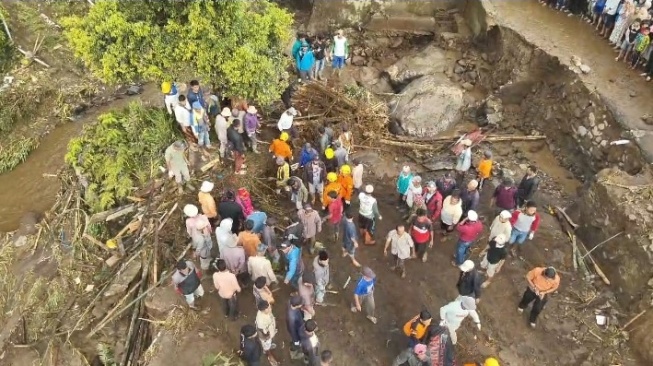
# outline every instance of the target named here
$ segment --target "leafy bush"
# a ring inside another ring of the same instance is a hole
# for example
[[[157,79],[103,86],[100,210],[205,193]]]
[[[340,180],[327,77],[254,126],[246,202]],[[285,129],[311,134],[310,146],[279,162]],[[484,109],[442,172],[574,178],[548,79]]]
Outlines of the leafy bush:
[[[0,146],[0,174],[12,170],[17,166],[26,160],[29,154],[38,147],[39,143],[38,139],[34,138],[19,138],[19,139],[11,141],[5,146],[7,147]]]
[[[85,127],[82,136],[72,139],[69,143],[65,161],[87,177],[89,184],[86,193],[86,201],[94,211],[104,210],[122,201],[136,188],[147,183],[163,162],[163,151],[178,137],[175,125],[166,110],[155,108],[147,108],[136,102],[121,111],[112,112],[99,116],[97,123]]]
[[[190,73],[220,87],[224,96],[244,98],[267,104],[277,99],[287,85],[285,69],[289,60],[283,55],[285,47],[291,38],[292,15],[268,0],[194,1],[174,1],[170,0],[139,2],[121,2],[102,0],[97,2],[84,17],[74,16],[63,19],[65,34],[74,52],[96,76],[109,83],[121,83],[139,80],[172,80]]]

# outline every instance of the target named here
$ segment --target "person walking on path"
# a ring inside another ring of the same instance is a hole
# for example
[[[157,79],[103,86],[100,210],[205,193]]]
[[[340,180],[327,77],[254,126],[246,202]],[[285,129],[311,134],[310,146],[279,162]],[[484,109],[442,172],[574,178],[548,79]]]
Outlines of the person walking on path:
[[[514,182],[512,178],[506,177],[499,186],[497,186],[493,194],[490,205],[491,206],[495,207],[495,213],[503,211],[513,212],[518,205],[518,189],[514,186]]]
[[[458,267],[460,270],[459,278],[456,285],[460,297],[470,297],[475,299],[477,303],[480,301],[482,282],[483,282],[481,276],[475,268],[474,262],[470,260],[467,260]]]
[[[400,208],[404,206],[406,201],[406,194],[410,187],[413,177],[410,166],[404,165],[397,179],[396,185],[398,194],[399,194],[398,205]]]
[[[460,266],[467,258],[469,254],[470,248],[479,237],[483,230],[483,224],[479,219],[476,211],[470,210],[467,215],[467,218],[464,219],[455,227],[459,234],[459,238],[457,244],[455,256],[455,265]]]
[[[407,348],[398,355],[393,362],[391,366],[432,366],[431,353],[426,345],[422,344],[417,344],[412,347]]]
[[[451,194],[457,190],[458,185],[456,181],[452,176],[451,173],[447,172],[441,178],[436,181],[436,185],[438,190],[441,194],[444,199],[451,195]]]
[[[376,281],[376,274],[368,267],[364,267],[362,271],[362,276],[357,285],[354,291],[354,303],[350,310],[353,312],[362,312],[363,307],[365,310],[366,318],[374,324],[378,323],[375,316],[375,312],[374,289]]]
[[[478,190],[478,181],[474,179],[469,181],[465,188],[461,190],[460,196],[462,201],[463,213],[464,218],[470,210],[477,211],[480,199],[480,194]]]
[[[227,119],[231,116],[231,111],[229,107],[224,107],[219,115],[216,116],[215,123],[214,125],[219,142],[220,143],[219,150],[220,157],[224,160],[226,156],[227,149],[229,144],[227,134],[227,130],[229,126],[229,123]]]
[[[303,226],[304,247],[308,249],[309,254],[313,254],[315,249],[316,237],[322,230],[322,220],[318,212],[312,208],[311,204],[305,203],[303,209],[298,210],[297,214]]]
[[[263,352],[271,366],[275,366],[279,365],[279,362],[272,351],[277,348],[274,342],[274,338],[278,332],[275,317],[272,311],[272,307],[270,303],[264,300],[258,303],[257,308],[258,309],[255,321],[259,339],[262,347]]]
[[[254,223],[250,220],[245,220],[244,230],[238,234],[238,245],[243,247],[245,252],[246,258],[256,257],[258,248],[261,243],[259,236],[253,232]]]
[[[211,227],[216,227],[216,225],[218,218],[217,208],[215,200],[211,194],[214,187],[214,183],[207,181],[203,181],[200,190],[198,194],[198,200],[203,214],[207,217]]]
[[[244,124],[246,135],[250,142],[252,151],[257,154],[261,153],[257,150],[257,133],[261,126],[259,119],[258,120],[257,110],[254,106],[250,105],[247,109],[246,114],[244,118]]]
[[[308,366],[319,366],[320,362],[320,354],[319,350],[320,344],[319,340],[316,334],[317,327],[317,323],[313,320],[307,320],[304,324],[302,332],[300,334],[301,344],[301,348],[304,355],[304,364]]]
[[[324,191],[324,183],[326,179],[327,172],[324,163],[320,160],[319,156],[314,156],[312,160],[305,166],[304,171],[304,181],[308,183],[308,190],[311,204],[315,206],[316,197],[319,197],[319,200],[322,201],[322,195]]]
[[[311,271],[305,271],[302,276],[301,280],[298,287],[298,293],[302,300],[303,305],[302,310],[304,314],[304,320],[312,319],[315,315],[315,274]]]
[[[277,280],[273,270],[270,260],[266,257],[267,247],[265,244],[260,243],[257,248],[257,255],[250,257],[247,262],[248,272],[253,280],[263,276],[266,280],[266,285],[269,285],[273,283],[277,283]]]
[[[190,184],[190,175],[188,161],[185,155],[185,145],[183,141],[176,141],[166,149],[164,155],[169,177],[174,178],[178,186],[178,190],[180,194],[183,193],[183,187],[185,186],[190,190],[194,189]]]
[[[393,257],[393,265],[389,268],[393,271],[399,269],[401,278],[405,278],[406,273],[405,266],[405,260],[415,257],[414,249],[415,245],[411,235],[406,232],[404,224],[401,223],[396,226],[396,228],[388,233],[384,249],[384,256],[388,256],[388,250],[390,247],[390,252]]]
[[[204,290],[201,284],[201,273],[197,271],[195,266],[191,261],[181,260],[176,264],[176,270],[172,277],[171,281],[177,292],[184,296],[189,308],[196,310],[195,302],[196,298],[201,298],[204,294]]]
[[[480,287],[484,288],[488,287],[496,274],[499,273],[505,261],[507,254],[507,250],[505,244],[508,238],[503,234],[499,234],[492,239],[489,243],[489,248],[484,255],[480,265],[486,271],[487,279]]]
[[[425,196],[424,196],[428,217],[433,223],[439,222],[443,203],[443,198],[440,192],[438,191],[436,183],[432,181],[427,183],[427,190]]]
[[[292,296],[288,302],[286,314],[286,324],[290,337],[292,343],[290,349],[291,359],[295,360],[303,358],[303,353],[301,352],[300,343],[301,339],[300,337],[304,324],[302,308],[302,300],[300,296]]]
[[[284,280],[285,284],[290,285],[297,290],[299,281],[304,271],[304,265],[301,256],[301,249],[297,247],[293,244],[287,241],[281,244],[280,248],[285,257],[286,261],[286,274]]]
[[[201,269],[204,270],[208,270],[212,260],[211,255],[211,251],[213,247],[213,242],[212,242],[210,226],[207,220],[197,220],[195,223],[195,230],[191,231],[191,235],[192,245],[194,249],[194,256],[199,260]]]
[[[429,311],[423,309],[419,314],[415,316],[407,322],[405,324],[403,327],[403,331],[406,336],[409,337],[408,347],[412,348],[416,345],[421,343],[422,344],[426,343],[428,334],[428,329],[432,321],[432,317]]]
[[[440,226],[442,231],[442,235],[445,236],[453,231],[455,227],[459,222],[463,214],[462,203],[459,192],[455,191],[445,198],[444,197],[440,218]]]
[[[539,187],[540,179],[537,174],[537,168],[531,164],[527,169],[527,170],[525,175],[520,182],[518,187],[517,200],[518,207],[522,207],[526,202],[532,200]]]
[[[263,353],[263,349],[258,337],[259,336],[255,326],[248,324],[241,327],[240,338],[240,347],[238,353],[239,356],[246,366],[261,366],[260,360]]]
[[[365,192],[361,192],[359,195],[359,212],[358,221],[359,229],[366,245],[371,245],[375,244],[374,236],[376,224],[376,219],[382,220],[382,217],[379,211],[377,201],[375,197],[373,197],[374,187],[371,185],[366,185]]]
[[[471,167],[472,159],[472,153],[471,151],[472,141],[468,139],[465,139],[460,142],[464,149],[459,153],[457,157],[455,169],[456,173],[456,180],[458,185],[462,185],[468,172]]]
[[[349,257],[352,263],[356,267],[361,267],[360,263],[355,259],[355,252],[359,245],[357,235],[356,226],[353,221],[353,214],[349,211],[345,211],[345,219],[343,222],[343,242],[342,257]]]
[[[343,34],[343,30],[338,30],[336,35],[333,40],[330,53],[333,61],[332,67],[339,76],[342,69],[346,65],[346,60],[349,56],[349,43],[347,39]]]
[[[213,280],[214,286],[223,302],[224,306],[225,316],[231,318],[231,320],[236,320],[238,313],[238,308],[237,295],[242,291],[235,274],[228,270],[225,260],[219,259],[216,264],[217,271],[213,275]]]
[[[537,267],[529,271],[526,277],[528,286],[523,295],[517,309],[520,314],[528,307],[530,303],[533,303],[529,318],[530,327],[535,328],[537,319],[549,299],[549,294],[555,292],[559,287],[561,279],[554,267]]]
[[[440,308],[441,325],[447,328],[453,344],[457,344],[457,336],[456,332],[464,319],[468,316],[470,316],[480,331],[481,329],[481,322],[478,314],[476,311],[476,302],[474,298],[468,297],[463,297],[453,301],[446,305]]]
[[[330,279],[330,275],[329,258],[328,253],[324,250],[320,250],[320,251],[313,261],[313,271],[315,278],[315,301],[316,305],[323,305],[327,287],[329,286]]]
[[[330,226],[332,227],[333,235],[335,241],[338,241],[340,228],[344,210],[343,200],[339,199],[335,191],[329,192],[329,196],[331,200],[327,209],[329,214],[322,219],[324,221],[328,221]]]
[[[434,233],[433,225],[430,219],[428,219],[426,210],[421,208],[417,210],[416,215],[412,220],[410,228],[410,235],[414,243],[416,256],[418,258],[424,262],[426,262],[428,253],[427,252],[427,245],[429,249],[433,247]]]
[[[506,239],[510,238],[512,231],[512,226],[510,222],[512,215],[509,211],[503,210],[496,216],[491,225],[490,228],[489,240],[492,240],[499,235],[503,235]]]
[[[528,201],[525,206],[525,210],[518,210],[514,211],[510,220],[512,227],[509,243],[511,246],[511,255],[517,255],[517,251],[526,240],[532,240],[536,231],[539,227],[540,221],[540,216],[537,212],[537,207],[536,203],[532,201]]]

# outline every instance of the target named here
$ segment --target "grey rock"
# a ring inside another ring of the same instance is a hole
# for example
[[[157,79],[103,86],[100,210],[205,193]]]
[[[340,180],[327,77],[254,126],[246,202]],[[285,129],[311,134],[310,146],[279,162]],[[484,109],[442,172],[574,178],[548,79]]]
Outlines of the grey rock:
[[[402,37],[396,37],[392,42],[390,46],[390,48],[397,48],[401,46],[404,40],[404,38]]]
[[[628,215],[628,218],[629,220],[635,222],[633,221],[637,221],[637,216],[633,214],[629,214],[631,215]]]
[[[355,56],[352,57],[352,64],[355,66],[362,66],[366,65],[367,61],[364,57],[355,55]]]
[[[433,45],[432,45],[411,56],[404,57],[389,67],[385,69],[390,78],[391,83],[402,84],[412,79],[427,75],[438,73],[450,65],[450,61],[447,60],[445,51]]]
[[[106,298],[122,294],[128,289],[129,284],[133,282],[136,277],[139,273],[141,268],[141,261],[132,261],[122,273],[115,277],[105,292],[103,296]]]
[[[587,65],[583,65],[585,64],[579,66],[580,71],[584,73],[585,74],[587,74],[591,72],[591,68]]]
[[[454,163],[445,161],[438,161],[434,162],[428,162],[421,164],[430,170],[436,171],[443,170],[453,170],[455,166]]]
[[[602,147],[606,147],[608,145],[608,141],[607,140],[603,140],[600,142],[600,146]]]
[[[27,236],[21,235],[22,236],[14,237],[13,241],[13,245],[16,247],[21,247],[27,244]]]
[[[461,85],[465,90],[470,91],[474,89],[474,85],[468,82],[465,82],[461,84]]]
[[[459,74],[460,74],[464,73],[465,69],[465,68],[459,65],[456,65],[454,69],[454,73]]]
[[[605,128],[606,127],[605,123],[601,123],[597,126],[600,131],[603,131]]]
[[[464,67],[467,66],[468,62],[465,59],[461,59],[457,61],[457,64]]]
[[[590,112],[588,116],[588,120],[590,124],[591,127],[594,127],[596,118],[593,112]]]
[[[585,127],[581,125],[582,126],[578,126],[577,130],[577,134],[583,137],[586,135],[587,135],[588,131]]]
[[[477,71],[473,70],[467,73],[467,77],[472,80],[476,80],[478,76],[478,75]]]

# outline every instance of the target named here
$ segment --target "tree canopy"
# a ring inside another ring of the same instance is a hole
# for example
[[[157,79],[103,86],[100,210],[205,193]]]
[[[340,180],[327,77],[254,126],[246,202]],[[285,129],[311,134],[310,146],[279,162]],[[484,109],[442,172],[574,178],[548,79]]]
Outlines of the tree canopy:
[[[64,32],[74,52],[97,77],[108,83],[123,83],[141,80],[154,81],[173,80],[189,74],[219,86],[225,96],[246,98],[266,105],[276,99],[287,86],[285,71],[289,61],[283,54],[286,45],[291,39],[292,15],[268,0],[192,1],[157,0],[129,1],[101,0],[96,2],[85,16],[74,16],[63,19]]]

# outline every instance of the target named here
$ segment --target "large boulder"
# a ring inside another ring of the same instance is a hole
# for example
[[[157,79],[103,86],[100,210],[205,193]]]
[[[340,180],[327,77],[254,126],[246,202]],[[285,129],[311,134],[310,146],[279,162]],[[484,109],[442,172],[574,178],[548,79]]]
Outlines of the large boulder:
[[[396,85],[402,85],[422,76],[442,73],[446,71],[452,61],[447,58],[444,50],[434,45],[430,45],[425,48],[416,54],[401,58],[398,62],[388,67],[385,71],[389,76],[392,83]]]
[[[453,83],[445,77],[440,75],[428,75],[413,81],[403,89],[401,94],[394,103],[391,110],[394,109],[392,116],[400,123],[402,128],[410,135],[425,137],[432,137],[448,129],[460,120],[464,103],[464,90],[458,85]]]

